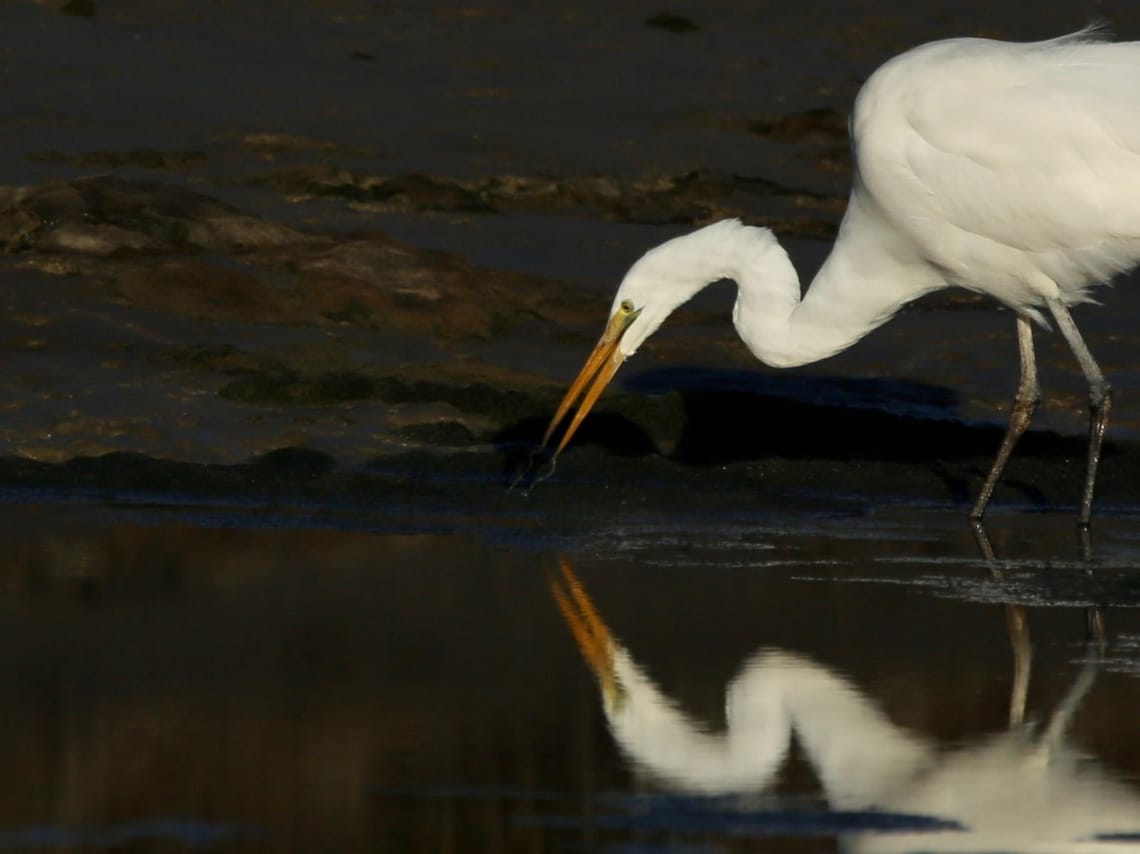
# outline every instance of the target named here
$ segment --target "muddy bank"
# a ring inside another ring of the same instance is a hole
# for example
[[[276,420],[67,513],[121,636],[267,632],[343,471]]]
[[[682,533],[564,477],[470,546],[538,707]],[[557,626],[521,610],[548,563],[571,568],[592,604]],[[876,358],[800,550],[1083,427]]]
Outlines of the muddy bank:
[[[106,176],[0,189],[0,274],[5,275],[10,356],[7,450],[46,462],[123,451],[194,462],[237,463],[282,447],[304,446],[352,466],[374,455],[435,447],[493,446],[505,437],[526,440],[524,424],[552,413],[562,390],[551,353],[572,359],[587,348],[607,304],[553,279],[478,267],[453,254],[419,249],[372,229],[347,234],[291,227],[171,183]],[[664,389],[639,402],[632,395],[614,402],[662,446],[676,445],[684,416],[673,402],[657,403]],[[684,182],[667,186],[627,184],[622,197],[681,205],[693,186]],[[546,204],[581,202],[581,182],[547,189]],[[420,209],[436,204],[431,195],[404,200]],[[44,367],[50,366],[56,383],[45,382]]]
[[[337,238],[307,233],[244,212],[202,194],[161,183],[99,177],[0,190],[0,239],[13,266],[56,274],[87,276],[105,286],[105,298],[134,306],[155,307],[193,319],[293,324],[329,323],[376,329],[384,327],[430,333],[440,337],[487,336],[508,326],[514,317],[531,315],[557,322],[559,291],[555,282],[475,268],[456,257],[403,246],[378,232]]]
[[[695,226],[729,215],[774,227],[809,280],[839,222],[851,179],[845,117],[860,83],[880,61],[924,39],[959,33],[1025,38],[1051,35],[1087,23],[1063,5],[1042,7],[1031,34],[1020,17],[986,4],[942,4],[936,14],[896,18],[860,9],[763,11],[732,2],[689,17],[657,8],[587,4],[572,14],[496,5],[395,10],[349,0],[289,6],[264,1],[206,11],[189,2],[11,3],[0,9],[6,48],[7,145],[0,159],[0,343],[0,446],[12,484],[175,488],[182,477],[191,491],[311,488],[316,492],[389,489],[382,471],[424,471],[496,491],[534,440],[595,339],[621,273],[647,248]],[[730,330],[731,289],[720,285],[685,307],[629,364],[539,496],[568,484],[611,483],[619,470],[636,492],[653,477],[745,493],[816,494],[963,502],[988,464],[1016,378],[1012,319],[966,293],[936,294],[842,356],[791,375],[758,366]],[[1007,498],[1040,507],[1070,500],[1079,479],[1086,391],[1062,345],[1043,334],[1040,355],[1046,398],[1033,433],[1015,459]],[[1114,310],[1082,312],[1078,320],[1117,390],[1102,498],[1128,505],[1140,419],[1125,390],[1140,386],[1140,335],[1117,320],[1138,308],[1140,289],[1123,287],[1105,297]],[[1125,37],[1138,20],[1132,6],[1104,8]]]
[[[478,357],[477,350],[523,326],[553,331],[592,316],[598,309],[555,280],[477,267],[454,255],[418,249],[373,231],[347,235],[302,231],[169,184],[105,177],[0,190],[0,275],[4,275],[8,356],[6,449],[35,459],[56,461],[99,452],[128,451],[198,462],[238,462],[283,446],[305,444],[353,463],[362,458],[348,449],[352,432],[369,454],[434,443],[432,436],[458,435],[466,444],[505,428],[505,419],[540,413],[557,392],[542,374]]]
[[[845,197],[785,186],[765,178],[704,172],[634,178],[601,175],[560,177],[502,175],[467,182],[417,173],[393,176],[359,174],[325,165],[300,166],[250,179],[253,185],[273,188],[298,201],[323,197],[347,200],[360,211],[432,211],[477,214],[586,212],[614,222],[648,225],[704,225],[722,218],[746,216],[760,196],[774,207],[769,226],[790,237],[834,238],[836,223],[845,206]]]
[[[75,499],[151,504],[286,507],[302,513],[347,512],[375,515],[375,523],[407,530],[476,532],[525,519],[547,532],[583,533],[619,519],[632,527],[666,519],[677,525],[768,518],[809,519],[815,516],[875,512],[891,505],[935,506],[962,522],[990,461],[992,447],[1000,437],[995,431],[868,418],[876,437],[836,447],[811,436],[799,441],[775,436],[776,454],[721,448],[715,461],[657,454],[642,429],[622,416],[604,414],[583,438],[587,445],[564,455],[554,472],[541,461],[534,471],[539,481],[525,475],[532,463],[529,445],[514,444],[463,451],[440,449],[385,456],[351,468],[324,453],[305,447],[280,448],[242,464],[220,465],[165,460],[134,453],[115,453],[51,463],[10,456],[0,458],[0,479],[6,499],[15,501]],[[993,508],[998,512],[1073,512],[1083,472],[1083,443],[1053,435],[1032,435],[997,492]],[[1140,450],[1128,442],[1108,446],[1096,504],[1100,514],[1131,513],[1140,503]],[[696,429],[685,437],[701,449],[714,440]],[[513,433],[532,435],[540,421],[519,424]],[[940,451],[917,449],[917,443],[928,443]],[[835,422],[844,427],[853,421],[839,417]]]
[[[293,227],[169,183],[101,177],[0,189],[0,275],[5,276],[7,364],[2,480],[17,489],[50,488],[282,498],[290,493],[364,503],[458,497],[478,507],[512,480],[546,476],[543,459],[534,467],[529,454],[561,396],[568,372],[589,348],[607,304],[556,280],[478,267],[455,255],[408,246],[374,229],[347,234]],[[764,372],[741,358],[731,337],[710,332],[724,320],[699,309],[688,315],[688,334],[655,340],[587,422],[553,478],[536,486],[529,507],[601,483],[614,501],[637,503],[651,480],[732,497],[742,507],[775,509],[790,499],[817,506],[905,501],[964,504],[973,493],[1001,437],[1000,409],[991,423],[967,418],[955,390],[926,382],[885,377]],[[1042,430],[1025,438],[998,498],[1041,508],[1072,503],[1081,474],[1084,439]],[[1124,437],[1108,443],[1099,499],[1110,506],[1140,504],[1140,455],[1134,442]],[[935,309],[949,315],[976,307],[977,300],[949,295]],[[626,192],[684,197],[686,184],[670,189],[627,186]],[[694,354],[721,354],[722,367],[693,366]]]

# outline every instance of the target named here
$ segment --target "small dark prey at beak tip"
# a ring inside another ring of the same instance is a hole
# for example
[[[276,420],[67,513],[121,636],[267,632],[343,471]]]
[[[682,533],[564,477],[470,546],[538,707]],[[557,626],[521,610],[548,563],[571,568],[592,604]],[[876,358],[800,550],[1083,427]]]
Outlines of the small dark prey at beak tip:
[[[550,470],[540,477],[531,477],[526,488],[553,475],[557,459],[598,399],[617,372],[625,358],[619,350],[619,344],[625,332],[642,311],[625,299],[611,317],[601,337],[559,405],[546,430],[539,445],[531,455],[528,467],[511,485],[510,490],[533,474],[535,461],[544,455],[552,438],[576,401],[577,409],[549,458]]]

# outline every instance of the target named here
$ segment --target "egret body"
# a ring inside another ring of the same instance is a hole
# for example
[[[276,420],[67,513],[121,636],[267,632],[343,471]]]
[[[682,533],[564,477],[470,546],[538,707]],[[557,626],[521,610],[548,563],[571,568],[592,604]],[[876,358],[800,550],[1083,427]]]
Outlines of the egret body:
[[[980,520],[1010,453],[1027,426],[1040,398],[1033,344],[1033,327],[1053,321],[1073,352],[1090,388],[1090,436],[1086,474],[1078,521],[1088,525],[1101,445],[1111,402],[1110,388],[1073,322],[1069,307],[1089,300],[1089,290],[1140,263],[1140,42],[1111,43],[1088,30],[1049,41],[1022,44],[980,39],[953,39],[920,46],[889,61],[874,73],[859,92],[850,121],[855,183],[832,250],[805,293],[790,260],[770,230],[726,219],[651,249],[631,267],[618,289],[604,334],[553,418],[542,443],[546,445],[580,396],[578,410],[553,453],[559,454],[616,371],[675,310],[710,283],[729,278],[739,286],[732,320],[745,345],[759,360],[773,367],[794,367],[829,357],[853,345],[913,300],[938,289],[957,286],[988,295],[1015,313],[1022,371],[1007,432],[970,515]]]

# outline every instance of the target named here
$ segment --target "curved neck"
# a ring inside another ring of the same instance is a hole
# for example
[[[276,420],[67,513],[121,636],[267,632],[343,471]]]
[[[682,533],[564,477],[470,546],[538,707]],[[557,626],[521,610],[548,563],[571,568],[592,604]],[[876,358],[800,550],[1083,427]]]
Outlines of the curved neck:
[[[726,794],[760,790],[774,781],[785,759],[792,733],[796,734],[834,809],[862,808],[878,804],[930,763],[930,748],[920,739],[895,726],[848,682],[808,659],[782,651],[767,651],[754,656],[731,685],[726,707],[728,728],[724,734],[707,733],[675,707],[624,653],[617,672],[627,692],[621,707],[606,710],[614,737],[636,764],[686,790],[706,794]]]
[[[687,791],[707,795],[720,795],[762,790],[773,783],[787,754],[791,738],[791,723],[777,694],[760,699],[751,712],[754,725],[730,729],[725,733],[711,733],[690,718],[659,690],[622,649],[615,652],[615,669],[626,694],[619,708],[606,707],[608,721],[616,741],[636,766]]]
[[[792,367],[818,361],[847,349],[890,318],[909,301],[946,284],[932,267],[910,254],[906,245],[859,196],[853,196],[832,250],[802,299],[799,278],[786,253],[768,230],[760,230],[747,251],[739,253],[730,277],[738,283],[739,293],[732,317],[743,342],[758,359],[773,367]]]
[[[792,653],[775,650],[759,654],[747,664],[733,691],[746,690],[748,695],[763,692],[778,694],[790,717],[792,727],[824,789],[830,805],[836,809],[857,809],[880,805],[930,763],[933,751],[926,741],[893,724],[886,715],[849,682],[814,661]]]

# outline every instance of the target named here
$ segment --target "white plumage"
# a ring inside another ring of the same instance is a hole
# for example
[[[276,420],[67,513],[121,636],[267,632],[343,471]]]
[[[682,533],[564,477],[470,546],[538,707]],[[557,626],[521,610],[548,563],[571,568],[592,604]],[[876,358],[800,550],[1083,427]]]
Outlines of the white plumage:
[[[845,811],[874,810],[953,821],[959,826],[944,831],[864,833],[845,838],[841,850],[853,852],[974,851],[1065,852],[1138,851],[1133,838],[1140,829],[1140,791],[1116,780],[1068,743],[1068,729],[1095,677],[1098,659],[1090,657],[1041,730],[1011,722],[1010,730],[948,749],[922,734],[897,726],[851,681],[803,655],[776,649],[754,653],[728,685],[725,698],[725,729],[713,733],[690,717],[664,694],[609,629],[572,569],[564,562],[561,575],[552,579],[552,590],[583,655],[599,683],[605,715],[614,738],[633,765],[675,790],[709,797],[769,791],[778,783],[793,737],[819,781],[831,809]]]
[[[1022,44],[980,39],[953,39],[920,46],[889,61],[871,76],[857,97],[850,122],[856,179],[834,247],[805,294],[793,266],[771,231],[727,219],[660,245],[635,262],[620,285],[605,334],[552,422],[544,445],[578,394],[594,380],[555,453],[559,453],[606,382],[674,310],[711,282],[728,277],[739,287],[733,322],[751,353],[770,366],[791,367],[823,359],[849,347],[916,298],[943,287],[958,286],[988,295],[1016,312],[1023,371],[1007,435],[970,516],[980,519],[1011,450],[1026,427],[1039,399],[1031,326],[1051,314],[1089,380],[1092,415],[1088,464],[1079,522],[1088,525],[1100,447],[1111,399],[1109,386],[1077,331],[1067,307],[1089,300],[1089,290],[1140,262],[1140,42],[1109,43],[1091,29],[1050,41]]]

